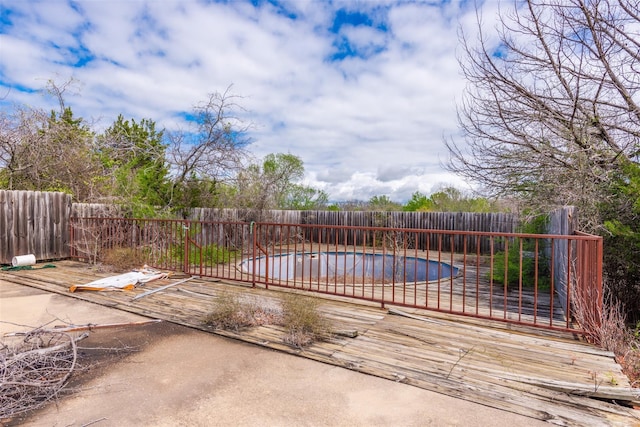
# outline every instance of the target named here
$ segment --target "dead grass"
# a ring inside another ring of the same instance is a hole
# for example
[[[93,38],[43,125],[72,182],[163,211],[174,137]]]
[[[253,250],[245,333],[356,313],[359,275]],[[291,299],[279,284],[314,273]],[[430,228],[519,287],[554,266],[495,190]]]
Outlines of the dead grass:
[[[132,248],[112,248],[104,250],[102,257],[103,263],[112,267],[117,270],[126,271],[141,267],[147,262],[139,251]]]
[[[617,362],[621,365],[623,371],[629,379],[632,387],[636,388],[640,388],[640,323],[639,321],[633,329],[629,329],[627,328],[622,336],[623,339],[613,340],[615,344],[611,350],[615,353]]]
[[[204,323],[217,329],[230,330],[237,332],[246,328],[270,324],[280,324],[282,315],[279,310],[267,307],[263,307],[254,302],[247,300],[243,300],[236,294],[228,292],[222,292],[215,298],[212,310],[205,318]]]
[[[640,336],[639,325],[633,330],[629,329],[624,321],[624,311],[620,303],[616,304],[606,304],[604,308],[603,318],[600,333],[600,345],[605,349],[611,351],[615,354],[616,360],[621,366],[623,371],[628,377],[632,387],[640,388]]]
[[[299,348],[305,347],[315,341],[322,341],[331,338],[331,327],[329,321],[319,312],[319,301],[317,298],[302,296],[295,294],[286,294],[282,301],[283,321],[282,325],[286,328],[286,333],[283,340],[286,344]]]
[[[622,365],[623,371],[629,379],[632,387],[636,388],[640,388],[640,340],[636,339],[634,343],[628,349],[625,353],[617,357],[618,362]]]
[[[281,301],[281,306],[277,308],[267,307],[247,299],[243,300],[241,296],[228,292],[223,292],[215,298],[212,310],[204,319],[204,323],[217,329],[229,330],[237,332],[247,328],[265,325],[276,325],[283,326],[285,330],[283,342],[295,348],[302,348],[316,341],[328,340],[331,336],[331,329],[329,321],[318,311],[319,303],[317,298],[303,296],[296,294],[286,294]]]
[[[625,322],[624,308],[619,301],[604,301],[600,319],[594,318],[594,311],[589,309],[589,302],[594,300],[587,296],[582,298],[576,298],[574,301],[576,305],[576,318],[587,332],[587,337],[590,341],[604,349],[613,352],[617,361],[621,366],[623,371],[628,378],[632,387],[640,388],[640,322],[632,331]]]

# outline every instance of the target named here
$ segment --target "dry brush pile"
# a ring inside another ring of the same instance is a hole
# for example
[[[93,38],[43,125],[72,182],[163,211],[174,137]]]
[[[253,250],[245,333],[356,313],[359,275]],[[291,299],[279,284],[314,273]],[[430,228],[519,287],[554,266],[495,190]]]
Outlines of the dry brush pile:
[[[0,342],[0,421],[7,420],[37,408],[58,397],[75,368],[78,356],[77,342],[87,337],[87,333],[77,336],[68,333],[45,329],[36,329],[29,332],[12,334]]]

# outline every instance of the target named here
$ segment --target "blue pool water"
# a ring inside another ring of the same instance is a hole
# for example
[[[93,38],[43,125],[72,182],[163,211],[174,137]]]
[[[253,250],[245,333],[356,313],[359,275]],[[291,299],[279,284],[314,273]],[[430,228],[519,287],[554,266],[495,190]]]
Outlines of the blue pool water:
[[[311,278],[336,277],[364,277],[372,281],[383,281],[429,282],[457,276],[459,269],[446,263],[414,257],[404,257],[385,254],[366,254],[354,252],[319,252],[315,253],[292,253],[258,257],[254,262],[253,258],[242,261],[239,265],[241,271],[252,274],[255,267],[256,274],[260,276],[266,276],[268,271],[269,278],[284,280],[299,278],[307,279]]]

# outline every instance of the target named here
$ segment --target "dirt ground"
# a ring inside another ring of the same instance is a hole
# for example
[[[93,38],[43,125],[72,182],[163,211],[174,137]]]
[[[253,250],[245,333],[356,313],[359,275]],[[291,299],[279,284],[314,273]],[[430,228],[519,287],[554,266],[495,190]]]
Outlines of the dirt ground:
[[[410,386],[293,356],[168,323],[94,331],[80,343],[80,367],[73,376],[65,393],[54,402],[26,416],[14,419],[6,425],[65,427],[88,426],[430,426],[543,426],[543,422]],[[48,323],[96,324],[145,320],[138,316],[71,298],[7,283],[0,283],[0,333],[22,330]]]

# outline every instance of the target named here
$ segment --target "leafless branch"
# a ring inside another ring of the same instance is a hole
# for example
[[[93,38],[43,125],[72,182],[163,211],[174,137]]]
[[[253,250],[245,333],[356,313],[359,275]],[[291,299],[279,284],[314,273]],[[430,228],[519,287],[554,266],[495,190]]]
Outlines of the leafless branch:
[[[598,222],[596,205],[607,202],[607,187],[624,161],[636,162],[640,146],[640,79],[636,69],[639,57],[640,35],[636,29],[640,8],[637,2],[631,2],[535,0],[515,4],[512,9],[500,11],[496,42],[488,37],[478,12],[477,40],[461,30],[460,37],[463,53],[459,63],[469,84],[457,113],[464,141],[446,140],[450,154],[449,169],[483,185],[486,191],[495,195],[519,195],[541,209],[572,203],[581,209],[582,228],[593,230]]]
[[[245,154],[245,148],[248,143],[245,133],[249,128],[237,114],[242,109],[237,102],[238,96],[231,94],[231,85],[222,93],[216,92],[209,94],[206,101],[194,106],[191,122],[195,127],[186,131],[173,132],[168,135],[170,140],[169,159],[176,174],[175,182],[182,183],[193,178],[205,178],[218,179],[239,168]]]

